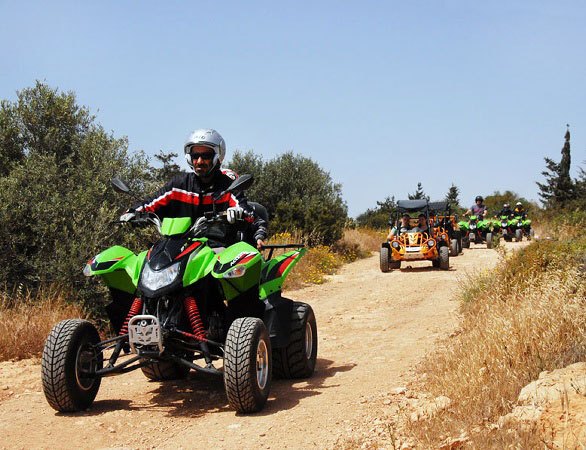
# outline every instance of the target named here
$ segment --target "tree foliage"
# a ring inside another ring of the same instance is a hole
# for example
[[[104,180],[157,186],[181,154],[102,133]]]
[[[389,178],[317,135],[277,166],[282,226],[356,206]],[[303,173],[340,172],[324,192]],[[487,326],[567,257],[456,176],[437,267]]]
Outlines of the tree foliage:
[[[33,289],[47,282],[55,282],[72,286],[72,295],[83,293],[84,280],[81,271],[86,261],[106,246],[115,243],[130,243],[127,235],[109,224],[121,211],[120,205],[126,202],[109,187],[112,176],[119,175],[129,180],[145,179],[148,174],[148,160],[141,154],[129,157],[126,138],[118,139],[105,132],[85,107],[77,106],[74,93],[62,93],[38,81],[35,86],[18,92],[16,102],[3,101],[0,111],[0,153],[3,161],[9,161],[0,177],[0,265],[4,268],[0,273],[0,284],[10,289],[21,285]]]
[[[426,195],[422,187],[422,183],[418,182],[416,191],[412,194],[408,194],[408,198],[411,200],[420,199],[425,199],[429,200],[431,198],[430,197]]]
[[[266,162],[251,151],[244,153],[236,152],[232,160],[227,166],[240,174],[249,173],[255,176],[254,186],[246,193],[249,199],[260,203],[266,207],[269,214],[271,232],[291,231],[297,229],[312,237],[314,243],[331,244],[341,238],[347,217],[347,208],[342,198],[340,185],[333,182],[329,174],[310,158],[288,152]]]
[[[178,153],[170,152],[166,153],[160,150],[158,154],[154,155],[155,160],[162,166],[158,167],[150,167],[150,178],[152,182],[158,185],[164,184],[176,176],[185,173],[180,167],[179,165],[174,162],[174,159],[178,157]]]
[[[377,229],[389,228],[389,221],[395,212],[397,204],[394,196],[391,197],[387,197],[382,201],[377,201],[377,207],[370,209],[370,208],[356,218],[356,223],[361,226]]]
[[[451,210],[455,212],[462,209],[462,207],[460,204],[459,196],[460,192],[458,187],[452,183],[452,184],[447,193],[446,194],[445,199],[450,205]]]
[[[504,204],[508,203],[513,210],[516,203],[521,202],[528,213],[534,211],[538,208],[534,203],[530,202],[525,198],[520,196],[514,191],[507,190],[502,193],[496,190],[493,194],[486,197],[484,203],[488,209],[489,216],[495,216],[502,209]]]
[[[565,142],[561,152],[562,157],[559,163],[545,156],[546,170],[541,173],[546,179],[545,183],[536,182],[540,191],[539,195],[543,203],[546,208],[567,207],[578,199],[577,194],[576,183],[570,176],[571,157],[570,140],[570,133],[568,128],[564,137]]]

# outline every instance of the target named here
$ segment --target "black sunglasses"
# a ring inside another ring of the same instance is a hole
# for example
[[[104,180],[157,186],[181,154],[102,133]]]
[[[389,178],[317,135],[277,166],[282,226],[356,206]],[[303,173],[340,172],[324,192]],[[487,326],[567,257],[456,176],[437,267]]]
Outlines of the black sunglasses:
[[[191,157],[193,160],[197,160],[200,158],[202,158],[204,160],[212,160],[214,156],[214,153],[212,152],[197,153],[193,152],[195,153],[190,153]]]

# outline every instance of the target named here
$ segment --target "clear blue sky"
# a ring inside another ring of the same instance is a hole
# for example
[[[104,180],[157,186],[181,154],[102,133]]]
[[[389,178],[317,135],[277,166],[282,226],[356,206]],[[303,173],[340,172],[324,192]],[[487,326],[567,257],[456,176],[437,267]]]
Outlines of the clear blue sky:
[[[63,91],[75,91],[79,103],[89,107],[103,126],[117,137],[128,136],[131,151],[142,149],[152,156],[160,150],[181,152],[184,139],[194,128],[215,127],[225,138],[229,151],[252,149],[267,160],[288,150],[313,158],[340,184],[351,215],[355,216],[389,195],[402,198],[415,191],[419,180],[432,199],[443,198],[452,183],[460,188],[462,204],[472,204],[474,196],[510,189],[527,198],[538,200],[536,181],[543,181],[544,155],[560,161],[566,122],[571,125],[573,176],[586,159],[586,1],[507,0],[491,2],[453,1],[228,1],[0,1],[0,98],[14,100],[17,90],[32,86],[37,78]]]

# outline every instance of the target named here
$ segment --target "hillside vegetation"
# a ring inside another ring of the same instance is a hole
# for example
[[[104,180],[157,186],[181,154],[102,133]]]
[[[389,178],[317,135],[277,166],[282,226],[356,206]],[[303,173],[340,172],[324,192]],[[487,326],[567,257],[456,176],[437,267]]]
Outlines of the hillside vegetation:
[[[511,412],[521,389],[543,371],[559,368],[586,359],[586,238],[582,232],[586,223],[586,214],[577,212],[569,219],[552,221],[545,232],[554,238],[536,242],[510,255],[502,253],[502,262],[495,270],[481,272],[465,281],[460,295],[462,323],[459,333],[447,341],[443,350],[427,359],[421,369],[423,382],[416,388],[429,393],[435,398],[444,398],[444,407],[430,417],[408,422],[409,433],[414,442],[425,448],[432,448],[461,438],[475,448],[536,448],[548,442],[548,437],[541,430],[511,429],[497,426],[499,417]]]

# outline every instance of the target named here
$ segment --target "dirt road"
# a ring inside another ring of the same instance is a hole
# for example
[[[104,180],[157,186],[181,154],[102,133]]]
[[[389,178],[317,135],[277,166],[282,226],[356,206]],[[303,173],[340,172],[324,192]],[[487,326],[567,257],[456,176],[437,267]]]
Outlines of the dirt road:
[[[457,302],[454,295],[466,273],[480,267],[490,267],[498,261],[497,252],[479,245],[450,260],[451,269],[447,271],[432,270],[431,263],[415,262],[408,268],[384,274],[378,268],[378,255],[347,265],[326,284],[286,293],[290,298],[311,303],[318,321],[319,343],[317,371],[313,378],[302,382],[275,381],[266,408],[260,413],[246,416],[235,414],[228,406],[221,380],[192,373],[188,380],[177,382],[149,382],[140,371],[104,379],[94,405],[86,412],[68,415],[58,414],[47,405],[41,389],[39,361],[0,362],[0,448],[193,448],[197,447],[226,449],[243,448],[331,448],[352,429],[364,425],[364,418],[386,408],[385,396],[395,388],[405,385],[411,376],[410,371],[421,357],[432,350],[438,338],[446,335],[457,326]]]

